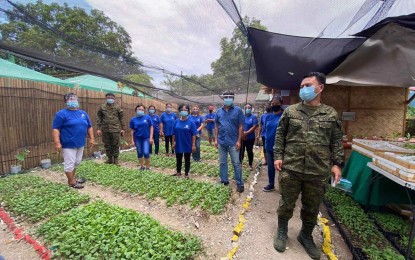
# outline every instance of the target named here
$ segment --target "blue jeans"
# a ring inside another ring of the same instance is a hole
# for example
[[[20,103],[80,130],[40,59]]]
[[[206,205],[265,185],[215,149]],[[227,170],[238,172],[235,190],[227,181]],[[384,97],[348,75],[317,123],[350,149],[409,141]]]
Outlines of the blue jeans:
[[[219,145],[221,144],[218,145],[219,156],[220,168],[220,174],[221,182],[226,183],[230,182],[229,181],[228,176],[228,164],[227,160],[228,154],[229,153],[233,167],[234,167],[234,178],[236,182],[237,186],[244,186],[244,183],[242,179],[242,171],[241,164],[239,160],[239,151],[235,149],[237,148],[234,146]]]
[[[200,153],[201,137],[199,136],[200,137],[196,137],[196,150],[193,154],[192,152],[192,156],[195,161],[199,161],[201,158]]]
[[[275,187],[275,174],[274,159],[274,155],[273,151],[271,151],[267,150],[266,153],[267,163],[268,173],[269,185]]]
[[[145,159],[148,159],[150,156],[150,147],[149,138],[135,138],[134,141],[136,148],[138,158],[142,158],[144,156]]]

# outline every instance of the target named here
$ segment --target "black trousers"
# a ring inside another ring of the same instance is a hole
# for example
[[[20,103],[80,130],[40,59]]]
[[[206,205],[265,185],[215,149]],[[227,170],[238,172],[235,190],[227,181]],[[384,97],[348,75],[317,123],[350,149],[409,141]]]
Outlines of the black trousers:
[[[247,140],[243,140],[240,150],[240,159],[239,157],[241,164],[244,158],[244,154],[246,149],[248,156],[249,166],[252,166],[253,162],[253,158],[254,156],[253,152],[253,148],[255,140],[256,139],[251,139]]]
[[[190,170],[190,163],[191,153],[176,153],[176,167],[177,173],[181,173],[182,165],[183,156],[184,154],[185,164],[185,175],[188,175]]]
[[[262,138],[263,152],[265,158],[266,156],[265,144],[266,138],[265,137],[261,137]]]
[[[171,147],[173,146],[172,145],[172,136],[165,136],[165,147],[166,153],[169,153],[169,142]],[[174,155],[174,151],[172,147],[172,154],[173,153]]]

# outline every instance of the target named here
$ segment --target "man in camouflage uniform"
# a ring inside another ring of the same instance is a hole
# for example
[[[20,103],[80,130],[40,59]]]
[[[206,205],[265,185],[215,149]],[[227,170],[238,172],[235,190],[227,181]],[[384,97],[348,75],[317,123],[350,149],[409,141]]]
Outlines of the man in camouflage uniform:
[[[284,252],[286,248],[286,244],[289,219],[293,216],[293,210],[300,192],[302,205],[301,213],[302,227],[301,231],[297,238],[311,258],[320,260],[321,250],[315,246],[312,236],[313,229],[317,222],[319,207],[324,195],[325,187],[331,172],[337,183],[340,179],[344,155],[342,143],[341,123],[334,108],[320,103],[322,93],[325,83],[325,75],[318,72],[311,72],[304,77],[300,87],[300,98],[304,101],[288,107],[283,113],[276,133],[274,151],[274,166],[280,172],[279,177],[280,197],[278,212],[278,229],[274,241],[274,246],[277,251]]]
[[[106,104],[101,105],[97,113],[97,135],[102,136],[102,140],[106,149],[107,159],[106,163],[110,164],[114,164],[118,165],[118,161],[120,141],[120,135],[123,136],[125,131],[125,127],[123,111],[120,107],[115,104],[115,95],[112,93],[106,93]]]

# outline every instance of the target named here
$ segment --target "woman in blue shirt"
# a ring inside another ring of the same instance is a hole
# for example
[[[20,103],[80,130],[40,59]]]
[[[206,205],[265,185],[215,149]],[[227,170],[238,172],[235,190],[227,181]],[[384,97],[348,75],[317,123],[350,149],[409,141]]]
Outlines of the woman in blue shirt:
[[[156,113],[156,109],[154,105],[150,105],[149,108],[149,116],[151,117],[153,124],[153,137],[154,141],[155,151],[154,150],[155,155],[158,155],[159,150],[159,146],[160,128],[160,118]],[[152,154],[152,145],[150,145],[150,154]]]
[[[271,110],[271,107],[267,107],[265,113],[261,115],[260,119],[260,123],[259,128],[258,135],[257,139],[259,139],[261,136],[263,149],[264,159],[262,165],[267,165],[267,161],[266,154],[265,146],[266,130],[264,125],[265,123],[266,117],[270,114]]]
[[[196,126],[198,133],[196,137],[196,151],[193,153],[192,154],[193,160],[197,162],[200,162],[201,158],[200,153],[200,148],[201,142],[202,130],[204,127],[204,121],[203,117],[199,115],[199,111],[200,112],[198,105],[194,105],[192,109],[192,114],[189,118]]]
[[[84,111],[79,109],[79,104],[78,97],[73,93],[69,93],[64,96],[64,100],[66,103],[66,108],[57,112],[53,121],[53,139],[57,152],[62,152],[64,160],[64,171],[67,177],[69,186],[78,189],[85,187],[81,184],[85,182],[83,178],[76,179],[76,169],[82,160],[84,147],[86,142],[87,133],[90,139],[89,146],[90,148],[94,143],[93,129],[88,114]]]
[[[135,109],[137,115],[130,120],[129,127],[134,131],[131,131],[131,142],[136,146],[137,154],[140,164],[140,170],[150,170],[150,146],[153,142],[153,125],[152,120],[150,116],[144,113],[145,109],[144,105],[138,104]],[[145,166],[143,165],[145,160]]]
[[[190,157],[191,153],[196,151],[196,135],[198,134],[196,126],[188,117],[190,110],[189,106],[184,104],[179,105],[180,120],[176,121],[174,126],[173,133],[173,143],[172,147],[176,152],[176,173],[172,176],[181,176],[182,160],[184,156],[185,162],[185,178],[188,179],[189,178],[190,164]]]
[[[269,182],[267,186],[263,188],[263,191],[267,192],[275,190],[275,177],[274,158],[273,147],[274,147],[276,131],[281,117],[283,112],[281,107],[282,103],[282,97],[279,95],[275,95],[271,101],[271,108],[272,112],[267,116],[265,123],[266,132],[265,145],[266,155],[268,163],[267,167],[268,169],[268,176]]]
[[[176,114],[172,112],[172,104],[168,103],[166,105],[166,111],[161,115],[160,122],[160,136],[164,136],[165,138],[165,144],[166,156],[169,156],[169,144],[172,143],[173,130],[174,124],[177,118]],[[172,157],[174,153],[174,149],[172,146],[172,155],[171,153]]]
[[[248,160],[250,169],[252,170],[253,168],[253,159],[254,155],[253,152],[253,148],[255,141],[255,130],[258,126],[258,121],[256,116],[252,114],[252,105],[248,103],[245,106],[245,121],[243,126],[243,130],[242,143],[240,151],[240,160],[241,164],[244,158],[245,149],[246,149],[248,156]]]

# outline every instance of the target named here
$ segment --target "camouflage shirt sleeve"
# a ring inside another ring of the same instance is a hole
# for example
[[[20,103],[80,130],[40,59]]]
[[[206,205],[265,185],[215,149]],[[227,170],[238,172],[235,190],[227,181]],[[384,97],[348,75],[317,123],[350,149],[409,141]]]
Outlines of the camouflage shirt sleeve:
[[[103,122],[104,115],[102,110],[102,106],[100,106],[97,113],[97,130],[101,130],[101,129]]]
[[[332,161],[333,165],[339,165],[337,166],[343,167],[344,163],[344,152],[343,148],[342,139],[343,133],[341,129],[341,122],[338,117],[337,115],[336,118],[336,124],[334,124],[333,134],[332,134],[330,142],[330,148]]]
[[[286,134],[288,130],[289,119],[288,114],[288,110],[285,110],[282,115],[280,119],[279,124],[276,131],[274,147],[274,159],[277,160],[283,160],[285,147],[285,140]]]
[[[121,128],[121,130],[125,130],[125,126],[124,115],[123,110],[120,108],[119,107],[118,113],[118,117],[120,122]]]

